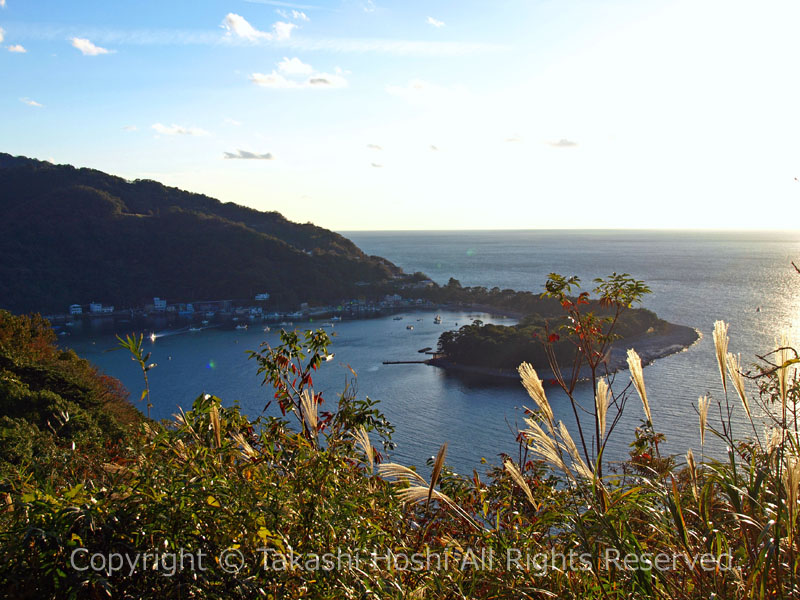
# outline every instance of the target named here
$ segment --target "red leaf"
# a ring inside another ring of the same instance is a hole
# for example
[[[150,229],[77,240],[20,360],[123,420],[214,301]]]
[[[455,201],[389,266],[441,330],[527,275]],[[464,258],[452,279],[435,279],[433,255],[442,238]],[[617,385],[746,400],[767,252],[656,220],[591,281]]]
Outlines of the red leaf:
[[[550,334],[549,338],[549,342],[551,343],[559,341],[560,337],[558,334],[552,333],[554,334]]]

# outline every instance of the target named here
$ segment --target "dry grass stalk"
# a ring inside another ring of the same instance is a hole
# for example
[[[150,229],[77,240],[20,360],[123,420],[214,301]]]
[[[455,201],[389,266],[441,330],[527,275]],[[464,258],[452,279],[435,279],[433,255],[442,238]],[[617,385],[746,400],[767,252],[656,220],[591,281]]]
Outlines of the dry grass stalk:
[[[518,368],[519,373],[524,387],[539,409],[545,417],[552,431],[554,427],[554,414],[545,393],[542,383],[533,367],[528,362],[523,362]]]
[[[713,338],[717,361],[722,383],[724,392],[727,393],[727,382],[725,374],[725,366],[728,349],[729,338],[727,334],[729,326],[724,321],[718,320],[714,322]]]
[[[687,453],[687,463],[692,483],[693,494],[696,499],[698,497],[697,482],[697,468],[692,449],[690,448]]]
[[[652,420],[649,402],[647,396],[643,376],[641,360],[638,354],[633,349],[629,349],[627,353],[627,361],[630,371],[632,381],[641,399],[646,417],[648,423],[652,424]]]
[[[728,353],[727,358],[728,373],[733,383],[735,389],[740,399],[749,419],[752,419],[749,401],[746,394],[744,378],[740,368],[741,354]]]
[[[241,450],[244,457],[250,459],[258,458],[258,454],[247,441],[242,434],[237,432],[231,434],[232,439],[241,447]]]
[[[782,409],[785,413],[786,409],[788,385],[789,379],[789,367],[784,365],[791,359],[789,347],[789,335],[784,330],[777,341],[779,349],[777,355],[777,361],[780,366],[776,373],[778,378],[779,386],[779,393],[782,404]]]
[[[790,515],[791,521],[794,521],[796,515],[798,510],[798,500],[800,497],[800,461],[795,457],[788,457],[786,468],[783,474],[783,482],[787,497],[787,505]]]
[[[210,417],[211,425],[213,430],[215,443],[217,448],[221,448],[221,428],[218,409],[216,405],[212,405],[210,412]]]
[[[504,469],[508,472],[512,479],[524,492],[531,506],[538,510],[539,506],[535,501],[531,490],[528,484],[525,480],[519,469],[514,462],[509,459],[504,462]]]

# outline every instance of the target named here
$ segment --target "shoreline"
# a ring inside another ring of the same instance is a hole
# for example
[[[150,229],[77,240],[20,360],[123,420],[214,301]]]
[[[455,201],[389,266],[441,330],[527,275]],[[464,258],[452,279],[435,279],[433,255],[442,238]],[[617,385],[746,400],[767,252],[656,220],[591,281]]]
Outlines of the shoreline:
[[[643,365],[652,364],[655,360],[688,350],[702,338],[702,333],[695,328],[669,323],[666,331],[659,334],[644,334],[625,339],[619,340],[612,345],[607,372],[612,373],[627,369],[627,349],[632,348],[639,354]],[[511,369],[502,369],[454,363],[442,357],[434,357],[424,362],[429,365],[457,373],[491,379],[520,381],[518,371]],[[554,375],[549,366],[542,368],[534,366],[540,379],[547,385],[551,385]],[[588,380],[592,371],[584,365],[579,372],[578,380]]]

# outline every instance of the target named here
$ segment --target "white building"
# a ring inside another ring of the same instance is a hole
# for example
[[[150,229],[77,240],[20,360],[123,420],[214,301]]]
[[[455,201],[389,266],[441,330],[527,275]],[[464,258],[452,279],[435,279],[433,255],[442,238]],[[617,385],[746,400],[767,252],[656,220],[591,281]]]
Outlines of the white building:
[[[114,308],[116,308],[112,305],[110,306],[102,306],[102,313],[107,314],[111,314],[114,312]]]
[[[91,314],[92,313],[101,313],[103,309],[103,307],[102,303],[91,302],[89,306]]]
[[[260,293],[255,295],[255,300],[268,300],[271,294],[267,293]]]
[[[166,310],[167,304],[166,300],[158,297],[154,297],[154,310],[158,312],[163,312]]]
[[[74,304],[69,306],[69,314],[72,315],[81,315],[82,313],[82,306],[78,304]]]

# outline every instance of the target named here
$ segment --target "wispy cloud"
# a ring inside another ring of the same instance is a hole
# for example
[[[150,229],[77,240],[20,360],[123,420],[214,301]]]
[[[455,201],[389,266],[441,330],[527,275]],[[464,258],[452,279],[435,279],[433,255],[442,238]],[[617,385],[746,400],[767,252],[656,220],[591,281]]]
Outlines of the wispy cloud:
[[[240,149],[233,153],[231,152],[224,152],[224,159],[240,159],[263,160],[274,160],[275,156],[271,153],[265,153],[261,154],[245,151]]]
[[[311,5],[293,3],[291,2],[285,2],[277,0],[245,0],[245,2],[256,4],[264,4],[268,5],[275,6],[305,10],[322,9],[323,7]]]
[[[379,145],[371,143],[366,145],[366,146],[368,149],[380,151],[384,149]]]
[[[43,107],[43,105],[29,98],[25,97],[21,98],[20,97],[20,101],[29,106],[34,107]]]
[[[289,39],[292,31],[298,26],[293,23],[278,21],[272,24],[272,31],[268,32],[259,30],[252,26],[248,21],[238,14],[232,13],[228,13],[222,21],[221,27],[226,30],[226,35],[243,39],[251,42],[279,40],[280,41]]]
[[[0,0],[0,8],[5,8],[6,6],[6,0]]]
[[[88,39],[84,38],[74,37],[71,40],[71,45],[80,51],[83,55],[90,56],[94,56],[112,53],[113,52],[105,48],[97,46]]]
[[[237,127],[242,125],[243,124],[239,121],[232,118],[226,117],[223,121],[225,124],[235,126]]]
[[[428,16],[426,20],[426,23],[438,28],[445,26],[445,23],[432,17]]]
[[[520,136],[515,134],[515,135],[505,139],[504,141],[508,143],[516,143],[521,142],[523,141],[521,137]]]
[[[249,78],[253,83],[262,87],[277,89],[297,89],[306,88],[329,89],[346,87],[347,82],[342,73],[341,69],[337,69],[335,73],[316,72],[310,65],[303,63],[298,59],[290,59],[284,58],[278,65],[278,69],[268,74],[260,73],[252,73]]]
[[[383,166],[384,165],[372,162],[371,165],[371,167],[376,168],[382,168]]]
[[[429,149],[432,151],[437,151],[440,149],[435,145],[431,144],[430,146],[429,144]]]
[[[424,105],[430,105],[456,101],[464,96],[465,90],[460,87],[447,87],[425,81],[418,79],[410,80],[407,85],[387,85],[385,89],[388,94],[400,97],[413,104]]]
[[[123,129],[124,131],[129,132],[137,131],[138,129],[139,128],[135,125],[127,125],[123,127]]]
[[[4,41],[5,30],[4,29],[0,27],[0,43]]]
[[[569,148],[578,146],[578,143],[567,139],[563,138],[556,142],[548,142],[548,146],[549,145],[553,147],[564,148]]]
[[[296,10],[287,11],[282,9],[278,9],[274,12],[285,19],[292,19],[298,21],[303,21],[308,22],[310,19],[304,12]]]
[[[164,135],[180,135],[199,136],[208,135],[208,132],[202,129],[193,127],[186,127],[173,124],[169,126],[166,126],[160,123],[156,123],[150,127],[158,133]]]
[[[25,53],[28,51],[21,45],[18,44],[14,45],[9,45],[7,48],[9,52],[16,53]]]
[[[279,45],[284,48],[299,52],[372,53],[398,56],[437,57],[461,56],[508,51],[510,47],[506,45],[476,42],[463,42],[427,41],[375,38],[323,38],[299,36],[293,33],[289,39],[279,40],[256,35],[254,41],[227,31],[221,34],[219,30],[150,28],[139,29],[94,28],[34,23],[15,24],[15,36],[21,40],[56,41],[77,36],[90,39],[97,44],[159,46],[208,45],[230,44]],[[250,25],[254,32],[259,31]]]

